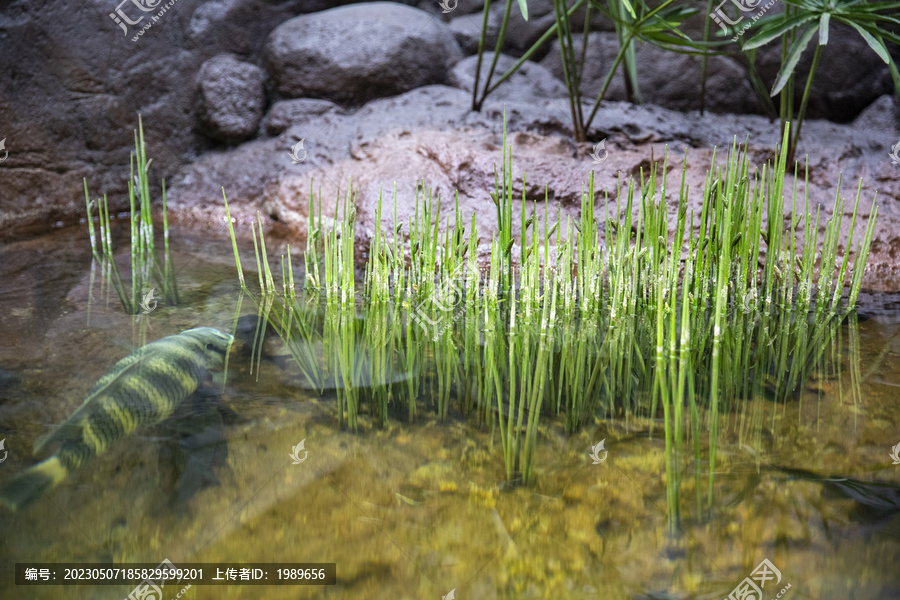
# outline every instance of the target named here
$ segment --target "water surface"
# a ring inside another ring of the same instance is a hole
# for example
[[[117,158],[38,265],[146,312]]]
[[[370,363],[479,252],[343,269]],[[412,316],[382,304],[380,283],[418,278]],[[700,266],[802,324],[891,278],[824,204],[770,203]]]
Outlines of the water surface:
[[[302,389],[289,362],[264,359],[257,368],[239,347],[231,357],[228,382],[186,402],[174,419],[120,441],[115,448],[72,475],[37,504],[19,514],[0,510],[0,599],[122,599],[132,590],[129,586],[15,587],[12,573],[15,562],[336,562],[338,584],[331,587],[191,587],[183,599],[440,598],[452,589],[459,600],[501,598],[725,598],[765,558],[781,571],[780,583],[767,582],[762,598],[772,598],[789,583],[785,598],[886,600],[900,597],[900,511],[872,508],[867,487],[860,498],[821,476],[900,485],[900,465],[892,465],[891,447],[900,443],[900,307],[897,296],[863,296],[856,354],[854,333],[845,325],[835,355],[839,371],[814,378],[796,401],[780,404],[755,397],[740,412],[722,415],[712,508],[708,504],[706,474],[697,490],[692,459],[682,464],[678,530],[669,534],[662,425],[645,419],[600,420],[575,435],[565,435],[562,419],[544,419],[537,449],[537,485],[525,488],[507,485],[498,431],[485,431],[454,412],[443,422],[425,407],[414,425],[398,418],[382,429],[363,413],[358,434],[340,429],[334,393],[318,396]],[[0,438],[6,438],[7,460],[0,464],[0,485],[37,460],[30,455],[34,440],[74,412],[98,378],[139,345],[198,325],[231,330],[239,295],[230,244],[176,230],[174,256],[182,302],[178,307],[160,306],[139,320],[124,314],[113,292],[101,288],[83,229],[70,228],[0,247]],[[594,465],[587,451],[605,437],[608,456]],[[308,459],[296,466],[288,454],[303,439]],[[256,308],[245,300],[241,314],[252,315]]]

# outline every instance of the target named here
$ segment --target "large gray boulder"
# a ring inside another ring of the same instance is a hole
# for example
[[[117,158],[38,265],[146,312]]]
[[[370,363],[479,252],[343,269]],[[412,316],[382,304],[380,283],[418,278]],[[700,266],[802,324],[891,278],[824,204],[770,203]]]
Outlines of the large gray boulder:
[[[197,76],[198,97],[197,106],[198,114],[205,131],[210,137],[228,143],[244,141],[255,136],[262,118],[265,104],[264,81],[264,71],[255,65],[239,61],[230,54],[222,54],[206,61],[202,66]]]
[[[477,52],[484,23],[483,13],[479,12],[457,16],[450,21],[449,26],[465,55],[471,55]],[[487,31],[485,42],[485,49],[491,49],[495,48],[502,20],[502,15],[496,11],[490,11],[488,16]]]
[[[548,98],[565,98],[567,94],[566,86],[547,69],[541,65],[527,60],[488,97],[495,100],[511,100],[524,101]],[[458,63],[451,71],[449,79],[450,85],[471,92],[474,88],[476,67],[478,60],[478,56],[470,56]],[[517,62],[514,58],[502,54],[497,63],[491,82],[491,86],[510,68]],[[484,89],[485,81],[494,57],[494,52],[485,52],[482,61],[479,82],[480,91]]]
[[[856,31],[832,20],[828,44],[821,51],[820,60],[813,79],[807,116],[811,118],[824,118],[837,122],[848,122],[853,120],[868,106],[882,95],[895,93],[889,68],[868,45]],[[781,66],[781,42],[777,41],[760,48],[757,53],[757,68],[770,90]],[[795,106],[799,106],[812,62],[817,40],[816,35],[802,54],[796,68],[795,83]]]
[[[699,97],[701,86],[701,62],[699,57],[670,52],[646,43],[637,45],[636,57],[639,88],[643,101],[675,110],[697,110],[700,106]],[[728,57],[714,56],[709,59],[708,68],[706,107],[710,112],[743,114],[760,113],[762,109],[743,68]],[[599,92],[619,49],[617,35],[611,32],[594,32],[589,35],[581,88],[582,94],[593,99]],[[626,91],[623,70],[621,64],[603,97],[608,100],[626,100]],[[558,78],[564,76],[558,43],[540,63]],[[581,42],[577,38],[574,42],[577,57],[581,52]]]
[[[515,2],[510,14],[504,46],[504,51],[512,55],[520,56],[537,42],[556,22],[556,18],[553,0],[528,0],[529,20],[525,20]],[[579,37],[583,31],[586,7],[582,6],[569,17],[574,37]],[[590,30],[610,30],[614,26],[595,9],[592,13]],[[558,40],[552,36],[531,56],[532,60],[540,60],[554,47],[558,48]],[[497,2],[490,7],[501,19],[505,11],[505,2]],[[566,0],[567,10],[575,4],[577,0]]]
[[[342,111],[339,106],[327,100],[317,99],[294,99],[276,102],[270,109],[265,120],[265,127],[268,134],[274,136],[280,134],[293,125],[303,122],[310,122],[324,114],[331,112],[341,113]]]
[[[375,98],[396,95],[418,87],[446,81],[448,69],[462,58],[462,52],[448,27],[424,11],[391,2],[374,2],[342,7],[294,18],[282,24],[272,32],[266,44],[264,59],[276,93],[283,98],[324,98],[345,104],[358,105]]]
[[[510,55],[519,57],[555,24],[554,0],[528,0],[528,20],[523,19],[517,2],[513,2],[507,27],[503,52]],[[417,6],[448,22],[465,54],[476,53],[483,20],[484,0],[446,0],[449,12],[442,11],[443,0],[421,0]],[[489,34],[485,50],[494,50],[498,32],[506,10],[506,1],[494,0],[489,10]],[[595,9],[591,13],[590,30],[614,30],[614,24]],[[580,35],[584,27],[586,1],[570,15],[570,22],[574,32]],[[557,40],[551,37],[531,56],[531,60],[540,60]],[[570,9],[578,0],[565,0]]]
[[[199,1],[190,2],[195,8],[185,12],[189,19],[183,25],[187,38],[188,48],[216,47],[223,52],[230,52],[243,56],[259,56],[268,35],[275,27],[290,18],[300,14],[308,14],[362,1],[358,0],[291,0],[274,2],[267,0],[221,0]],[[189,0],[178,0],[176,7]]]

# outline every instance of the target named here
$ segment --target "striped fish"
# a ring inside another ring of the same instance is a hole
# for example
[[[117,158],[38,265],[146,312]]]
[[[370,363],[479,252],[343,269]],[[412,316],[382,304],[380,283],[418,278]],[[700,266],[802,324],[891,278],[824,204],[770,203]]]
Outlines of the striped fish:
[[[64,478],[94,457],[107,451],[115,441],[142,427],[158,423],[170,416],[180,402],[193,393],[206,377],[208,370],[222,367],[234,337],[210,327],[191,329],[146,345],[120,361],[96,383],[84,402],[67,420],[51,433],[37,440],[35,454],[52,445],[59,444],[59,448],[51,457],[19,474],[0,490],[0,502],[13,510],[23,509],[60,483]]]

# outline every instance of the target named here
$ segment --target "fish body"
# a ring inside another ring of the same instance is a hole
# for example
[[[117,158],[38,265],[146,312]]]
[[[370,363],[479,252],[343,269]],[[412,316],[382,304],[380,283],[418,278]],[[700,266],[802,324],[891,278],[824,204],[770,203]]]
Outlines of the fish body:
[[[820,483],[836,495],[851,499],[857,504],[854,514],[862,520],[869,522],[876,522],[900,514],[900,486],[892,484],[867,482],[840,476],[826,476],[801,469],[784,467],[772,465],[773,468],[789,475],[793,478]]]
[[[90,460],[108,450],[113,443],[140,428],[156,424],[170,416],[182,400],[194,393],[206,377],[208,370],[222,367],[233,340],[232,336],[210,327],[191,329],[146,345],[120,361],[96,383],[81,406],[61,426],[35,443],[35,454],[52,445],[60,444],[54,455],[15,477],[0,490],[0,502],[13,510],[25,508]]]

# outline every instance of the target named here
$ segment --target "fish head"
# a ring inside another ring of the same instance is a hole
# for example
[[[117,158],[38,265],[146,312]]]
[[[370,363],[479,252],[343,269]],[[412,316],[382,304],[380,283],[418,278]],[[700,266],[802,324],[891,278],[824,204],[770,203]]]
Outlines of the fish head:
[[[224,333],[216,329],[208,327],[202,327],[184,331],[181,335],[185,336],[192,339],[194,349],[198,356],[203,357],[206,369],[213,369],[223,366],[226,357],[229,352],[234,339],[232,335]]]

